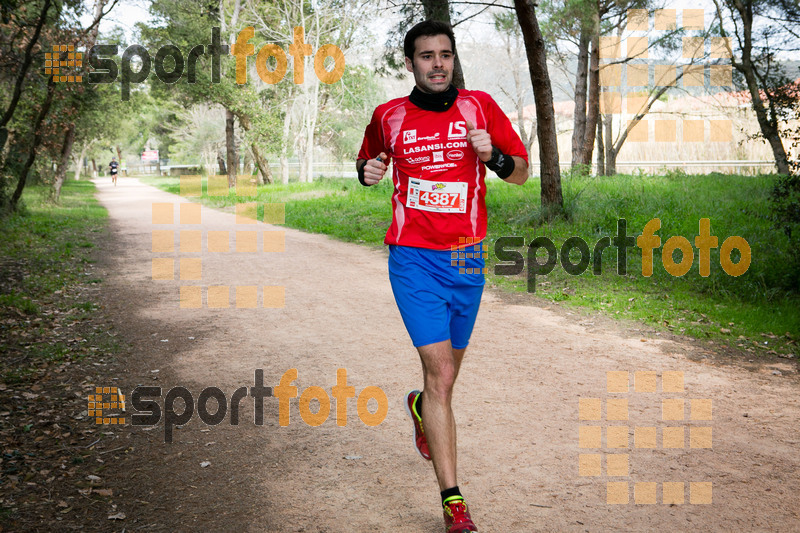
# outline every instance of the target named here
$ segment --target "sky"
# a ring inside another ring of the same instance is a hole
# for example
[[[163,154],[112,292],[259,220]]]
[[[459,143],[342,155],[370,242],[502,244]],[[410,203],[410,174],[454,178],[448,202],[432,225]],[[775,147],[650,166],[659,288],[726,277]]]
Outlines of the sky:
[[[121,27],[130,39],[133,33],[137,22],[150,23],[152,20],[148,10],[149,0],[119,0],[118,4],[112,11],[100,24],[101,33],[106,33],[116,26]],[[491,19],[485,15],[468,21],[457,28],[457,36],[473,42],[478,42],[492,35],[494,31]],[[707,12],[707,20],[713,12],[714,6],[712,0],[668,0],[664,6],[671,9],[704,8]],[[91,15],[87,14],[82,20],[86,26],[91,22]],[[92,0],[86,0],[87,12],[92,13]],[[385,38],[379,37],[379,42],[384,42]]]
[[[120,27],[125,31],[128,41],[132,36],[137,22],[149,23],[151,19],[148,9],[150,2],[147,0],[120,0],[114,8],[100,23],[100,30],[101,34],[110,32],[116,26]],[[84,3],[87,7],[87,13],[81,20],[85,27],[91,24],[94,2],[89,0]]]

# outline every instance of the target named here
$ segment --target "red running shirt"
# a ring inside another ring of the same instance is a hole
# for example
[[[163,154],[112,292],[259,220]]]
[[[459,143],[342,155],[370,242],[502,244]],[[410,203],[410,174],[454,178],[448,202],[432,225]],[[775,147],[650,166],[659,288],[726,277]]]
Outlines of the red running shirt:
[[[487,217],[485,202],[485,168],[466,139],[466,122],[470,121],[478,129],[484,129],[490,134],[492,144],[508,156],[517,156],[529,160],[524,146],[508,119],[491,96],[484,92],[459,89],[457,98],[451,108],[442,112],[426,111],[411,103],[408,97],[395,99],[377,107],[366,129],[358,159],[374,159],[383,151],[394,161],[392,178],[394,185],[392,199],[393,219],[384,240],[385,244],[450,251],[452,245],[465,246],[458,238],[471,237],[475,243],[486,237]]]

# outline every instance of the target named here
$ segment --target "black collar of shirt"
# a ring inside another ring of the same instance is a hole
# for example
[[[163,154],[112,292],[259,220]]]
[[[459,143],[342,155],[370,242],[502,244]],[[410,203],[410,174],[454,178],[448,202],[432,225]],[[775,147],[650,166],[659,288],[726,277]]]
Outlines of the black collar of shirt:
[[[439,93],[425,93],[415,86],[410,94],[409,99],[416,106],[428,111],[443,112],[451,108],[458,95],[458,90],[452,83],[446,91]]]

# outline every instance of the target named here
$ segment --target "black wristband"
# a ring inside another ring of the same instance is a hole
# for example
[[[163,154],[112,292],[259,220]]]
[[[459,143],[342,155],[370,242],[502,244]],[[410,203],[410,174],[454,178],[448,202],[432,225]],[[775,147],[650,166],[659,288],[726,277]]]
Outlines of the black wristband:
[[[359,167],[357,165],[357,174],[359,182],[364,186],[369,186],[369,185],[365,183],[365,180],[364,171],[367,161],[365,160],[364,164]]]
[[[493,146],[491,158],[485,163],[485,166],[496,173],[501,179],[507,179],[513,172],[515,168],[515,164],[513,157],[503,154],[498,148]]]

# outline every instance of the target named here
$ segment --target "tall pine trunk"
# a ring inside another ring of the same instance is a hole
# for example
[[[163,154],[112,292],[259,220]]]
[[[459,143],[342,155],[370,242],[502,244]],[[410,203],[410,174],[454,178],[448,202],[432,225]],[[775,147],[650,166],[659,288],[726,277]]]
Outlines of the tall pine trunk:
[[[65,135],[65,141],[62,148],[61,159],[52,191],[52,195],[55,202],[58,202],[62,186],[66,176],[66,170],[68,163],[72,156],[72,151],[76,133],[75,128],[75,124],[71,122]],[[94,26],[90,32],[88,40],[86,44],[86,49],[89,50],[94,47],[99,30],[99,22],[103,15],[103,8],[106,4],[106,0],[97,0],[95,4],[94,19]],[[117,146],[118,160],[121,167],[122,165],[121,149]],[[80,178],[79,165],[76,165],[76,179]]]
[[[596,132],[597,153],[596,162],[597,169],[596,174],[597,176],[601,176],[605,175],[605,151],[603,133],[603,116],[598,114],[598,118]]]
[[[777,114],[772,101],[768,98],[768,105],[765,107],[761,94],[762,90],[767,88],[760,86],[756,68],[752,61],[752,41],[753,1],[744,1],[734,3],[741,18],[744,41],[742,45],[742,62],[732,61],[733,66],[742,73],[745,79],[762,135],[771,147],[777,168],[779,174],[788,175],[790,172],[787,154],[780,135]]]
[[[585,128],[583,146],[581,152],[581,164],[590,166],[595,142],[596,128],[598,122],[600,89],[599,72],[599,15],[595,15],[595,23],[594,34],[592,38],[592,47],[589,72],[589,99],[587,107],[587,118]]]
[[[16,73],[15,85],[9,103],[0,120],[0,154],[3,154],[8,136],[7,126],[13,117],[21,96],[22,86],[32,62],[33,56],[33,50],[38,41],[42,29],[46,21],[49,9],[52,4],[52,0],[45,0],[35,26],[34,32],[26,47],[22,64]]]
[[[257,166],[260,178],[259,181],[262,184],[272,184],[273,180],[269,165],[268,160],[263,157],[256,143],[251,143],[251,151]]]
[[[288,152],[288,148],[291,124],[291,115],[294,109],[294,100],[285,113],[282,133],[280,157],[279,157],[281,173],[281,181],[284,185],[289,183],[289,173]]]
[[[259,177],[257,181],[262,185],[267,184],[272,184],[273,181],[268,162],[261,154],[256,142],[251,142],[250,147],[252,155],[258,169],[258,173]],[[246,114],[238,114],[237,117],[241,125],[245,132],[250,132],[252,127],[251,118]]]
[[[79,158],[75,161],[74,174],[74,179],[77,181],[81,179],[84,165],[84,161],[86,158],[87,153],[93,142],[85,142],[82,144]]]
[[[556,125],[551,84],[547,67],[545,47],[532,0],[514,0],[517,16],[524,40],[534,94],[534,98],[537,116],[537,127],[540,157],[541,195],[542,212],[549,218],[563,211],[563,199],[561,185]]]
[[[433,20],[443,22],[451,25],[451,15],[450,11],[449,0],[422,0],[426,20]],[[452,83],[456,88],[465,89],[465,81],[459,57],[457,51],[454,46],[454,66]]]
[[[232,111],[226,108],[226,131],[226,160],[228,187],[231,188],[235,187],[236,183],[236,177],[238,169],[238,160],[236,150],[235,142],[234,115]]]
[[[69,164],[72,148],[75,138],[75,123],[70,123],[65,134],[64,141],[62,146],[61,157],[57,168],[55,180],[53,187],[53,201],[58,202],[60,198],[60,192],[66,177],[66,170]]]
[[[46,96],[38,115],[34,124],[34,137],[31,143],[27,159],[20,174],[17,186],[11,198],[10,207],[12,212],[16,211],[24,189],[26,185],[28,175],[36,157],[36,152],[42,141],[42,137],[41,126],[50,109],[55,91],[56,84],[51,76],[48,82]]]
[[[572,144],[572,154],[571,165],[574,167],[582,162],[582,151],[584,147],[584,142],[586,122],[586,108],[589,49],[591,42],[591,35],[587,28],[583,26],[579,37],[578,50],[576,79],[574,99],[574,114]]]
[[[605,133],[604,137],[605,147],[605,176],[611,176],[616,174],[616,153],[613,140],[613,122],[612,115],[606,115],[604,120],[605,124]]]

